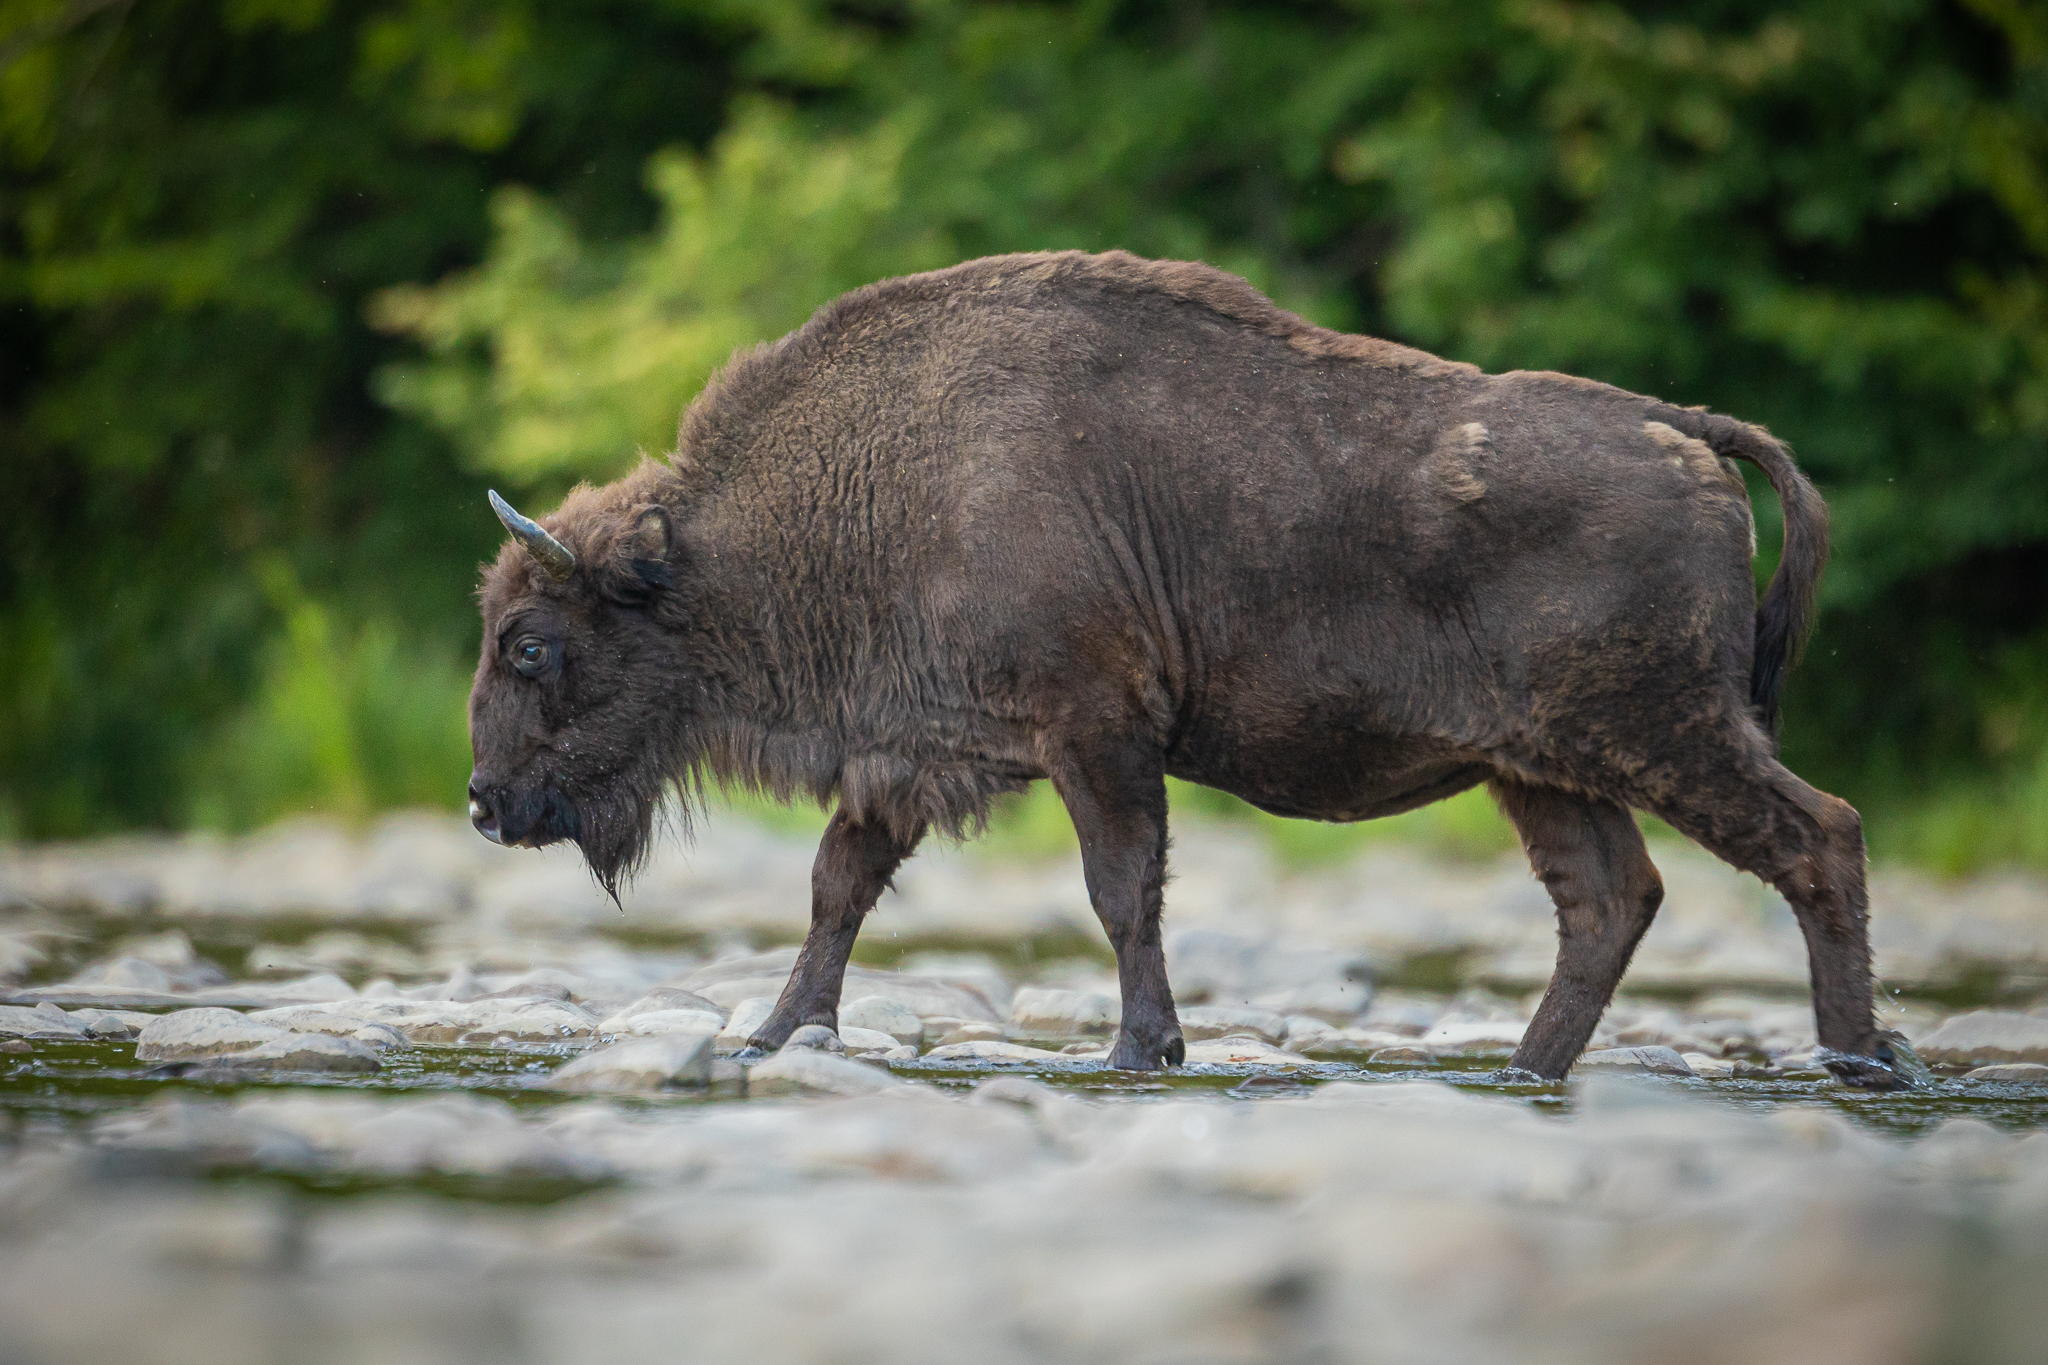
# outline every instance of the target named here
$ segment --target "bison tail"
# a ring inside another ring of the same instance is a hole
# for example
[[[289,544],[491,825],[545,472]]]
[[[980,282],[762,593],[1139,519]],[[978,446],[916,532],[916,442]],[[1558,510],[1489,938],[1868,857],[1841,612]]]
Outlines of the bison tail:
[[[1825,501],[1800,471],[1786,446],[1760,427],[1699,409],[1679,408],[1659,404],[1653,418],[1706,443],[1715,453],[1758,465],[1778,494],[1783,512],[1784,538],[1780,564],[1761,600],[1756,613],[1750,701],[1766,731],[1775,737],[1779,723],[1779,700],[1788,670],[1795,663],[1813,626],[1816,590],[1829,553],[1829,515]]]

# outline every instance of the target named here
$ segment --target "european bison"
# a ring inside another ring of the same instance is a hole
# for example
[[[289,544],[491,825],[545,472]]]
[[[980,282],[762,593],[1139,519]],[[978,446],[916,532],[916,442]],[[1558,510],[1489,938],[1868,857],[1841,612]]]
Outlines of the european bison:
[[[1906,1065],[1874,1026],[1860,818],[1850,806],[1805,784],[1775,759],[1775,705],[1826,555],[1826,507],[1781,445],[1759,427],[1552,372],[1490,375],[1400,345],[1317,328],[1207,265],[1070,252],[998,257],[872,285],[833,301],[793,334],[736,356],[683,415],[676,454],[601,488],[578,487],[542,526],[492,499],[513,537],[483,577],[484,644],[471,698],[471,817],[486,837],[524,847],[572,839],[612,893],[643,857],[666,788],[686,803],[708,778],[837,804],[814,863],[811,927],[785,992],[752,1043],[772,1049],[801,1024],[835,1024],[844,968],[862,919],[928,829],[972,831],[997,795],[1049,777],[1078,831],[1088,891],[1116,954],[1124,1006],[1112,1065],[1147,1070],[1185,1057],[1160,943],[1169,773],[1284,815],[1345,822],[1396,814],[1485,782],[1516,826],[1560,916],[1558,967],[1512,1065],[1559,1078],[1581,1052],[1663,894],[1630,810],[1647,811],[1784,892],[1806,936],[1822,1055],[1835,1076],[1862,1087],[1906,1084]],[[1751,510],[1734,459],[1761,467],[1785,508],[1784,562],[1758,605]]]

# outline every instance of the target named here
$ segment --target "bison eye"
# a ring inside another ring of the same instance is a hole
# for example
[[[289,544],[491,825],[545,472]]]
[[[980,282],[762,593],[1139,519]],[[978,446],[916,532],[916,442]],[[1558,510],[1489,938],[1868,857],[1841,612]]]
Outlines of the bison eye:
[[[550,649],[548,643],[539,637],[529,636],[518,640],[513,649],[513,665],[516,671],[528,678],[536,678],[546,669],[550,658]]]

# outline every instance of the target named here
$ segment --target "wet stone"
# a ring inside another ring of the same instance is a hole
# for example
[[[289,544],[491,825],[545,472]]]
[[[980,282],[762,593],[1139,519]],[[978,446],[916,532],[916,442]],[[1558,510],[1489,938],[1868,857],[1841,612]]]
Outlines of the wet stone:
[[[209,1056],[203,1066],[207,1072],[235,1074],[256,1071],[366,1073],[380,1070],[377,1049],[355,1039],[319,1033],[303,1033],[270,1039],[246,1050]]]
[[[1240,1035],[1255,1037],[1277,1047],[1288,1039],[1289,1027],[1286,1017],[1272,1011],[1240,1006],[1212,1006],[1191,1006],[1177,1011],[1183,1038],[1189,1042]]]
[[[524,1043],[543,1043],[595,1037],[599,1023],[589,1012],[571,1003],[539,997],[473,1000],[468,1002],[399,999],[383,1000],[358,997],[324,1007],[331,1017],[389,1026],[414,1044],[476,1044],[505,1038]]]
[[[89,1030],[85,1023],[46,1001],[32,1008],[17,1006],[0,1006],[0,1037],[23,1038],[85,1038]]]
[[[2040,1086],[2048,1086],[2048,1064],[2032,1062],[2020,1062],[1989,1065],[1971,1070],[1962,1078],[1969,1081],[2001,1082]]]
[[[72,1016],[95,1038],[127,1039],[136,1037],[142,1029],[155,1020],[157,1016],[138,1012],[105,1010],[87,1008],[72,1012]]]
[[[921,1017],[940,1015],[997,1022],[997,1016],[986,996],[969,985],[930,977],[883,971],[854,965],[846,970],[842,999],[880,995],[897,1003]],[[722,1008],[734,1008],[743,1000],[758,996],[779,997],[795,961],[795,948],[717,961],[684,977],[677,985],[716,1001]]]
[[[252,1022],[270,1025],[298,1033],[322,1034],[351,1039],[379,1051],[407,1047],[409,1042],[404,1034],[387,1024],[370,1022],[309,1007],[283,1007],[253,1012],[246,1016]]]
[[[1574,1065],[1574,1070],[1606,1070],[1689,1076],[1695,1073],[1684,1057],[1670,1047],[1654,1046],[1641,1046],[1593,1050],[1582,1054]]]
[[[610,1033],[631,1032],[630,1021],[642,1016],[655,1013],[690,1012],[709,1014],[719,1021],[722,1028],[728,1012],[710,1000],[694,992],[674,987],[654,987],[628,1005],[605,1018],[600,1026],[600,1031]]]
[[[923,1039],[924,1023],[916,1013],[887,996],[867,995],[841,1004],[838,1017],[842,1029],[858,1029],[888,1034],[898,1044],[918,1045]]]
[[[1114,996],[1063,989],[1028,987],[1016,992],[1010,1013],[1008,1026],[1011,1033],[1020,1036],[1051,1038],[1073,1038],[1114,1034],[1121,1020],[1121,1004]]]
[[[549,1089],[588,1092],[630,1092],[709,1084],[713,1077],[713,1034],[666,1034],[634,1038],[582,1055],[554,1071],[545,1083]]]
[[[236,1011],[213,1007],[182,1010],[159,1017],[139,1032],[135,1055],[139,1061],[182,1061],[203,1059],[251,1049],[290,1037],[287,1031],[275,1025],[255,1021]]]
[[[754,996],[740,1001],[733,1006],[730,1016],[717,1036],[717,1045],[720,1051],[732,1051],[746,1047],[752,1034],[766,1023],[773,1011],[775,1000],[772,996]]]
[[[1302,1065],[1308,1063],[1308,1058],[1276,1048],[1256,1037],[1234,1036],[1219,1039],[1190,1041],[1186,1043],[1186,1064],[1221,1064]]]
[[[1525,1025],[1512,1021],[1460,1020],[1439,1022],[1421,1037],[1420,1044],[1440,1056],[1483,1057],[1504,1057],[1512,1055],[1519,1045],[1525,1031]]]
[[[787,1094],[813,1094],[861,1096],[895,1088],[907,1084],[884,1069],[835,1054],[811,1049],[784,1050],[747,1070],[748,1094],[770,1095]]]
[[[936,1046],[949,1046],[973,1043],[989,1043],[1006,1041],[1006,1031],[999,1025],[980,1022],[966,1022],[953,1025],[937,1035]]]
[[[940,1045],[925,1054],[926,1060],[943,1061],[1035,1061],[1059,1057],[1063,1054],[995,1038],[970,1040]]]
[[[1371,1060],[1384,1051],[1410,1047],[1410,1040],[1399,1034],[1375,1029],[1351,1028],[1327,1028],[1319,1033],[1305,1033],[1291,1028],[1287,1040],[1288,1049],[1313,1058],[1335,1060]],[[1426,1049],[1410,1048],[1426,1057],[1430,1055]]]
[[[692,1009],[654,1010],[624,1017],[614,1016],[600,1024],[599,1031],[606,1034],[652,1035],[666,1033],[706,1033],[715,1035],[725,1026],[724,1016],[715,1012]]]
[[[822,1025],[811,1024],[799,1027],[792,1032],[783,1044],[783,1050],[809,1050],[821,1052],[844,1054],[847,1050],[845,1043],[834,1031]]]
[[[1926,1062],[1977,1065],[2027,1062],[2048,1063],[2048,1018],[2008,1011],[1981,1010],[1958,1015],[1914,1042],[1915,1051]]]
[[[1410,1044],[1403,1044],[1378,1049],[1367,1058],[1370,1065],[1404,1066],[1429,1066],[1434,1064],[1435,1056],[1428,1048]]]
[[[848,1026],[843,1023],[837,1033],[849,1055],[859,1055],[875,1052],[890,1052],[902,1045],[890,1034],[871,1029]],[[911,1054],[916,1056],[916,1048],[912,1046]]]

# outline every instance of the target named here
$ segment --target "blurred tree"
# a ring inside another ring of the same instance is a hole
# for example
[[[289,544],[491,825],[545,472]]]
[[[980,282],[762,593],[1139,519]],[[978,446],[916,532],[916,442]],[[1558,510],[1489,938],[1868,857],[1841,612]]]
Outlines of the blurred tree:
[[[2020,0],[1634,3],[1013,3],[624,0],[568,15],[536,4],[166,5],[149,11],[162,40],[138,41],[140,14],[78,0],[17,30],[0,94],[6,134],[9,337],[32,359],[2,401],[43,526],[7,552],[6,618],[32,661],[12,700],[31,753],[106,775],[71,796],[24,782],[14,800],[32,830],[177,817],[182,749],[128,767],[166,714],[228,716],[259,686],[256,636],[282,631],[291,613],[254,589],[250,555],[286,545],[309,592],[367,602],[448,635],[456,590],[492,530],[473,516],[474,471],[551,492],[671,443],[676,413],[735,344],[778,334],[844,287],[991,251],[1077,246],[1211,259],[1327,324],[1390,335],[1493,368],[1557,367],[1764,422],[1791,440],[1836,507],[1837,547],[1819,645],[1789,698],[1788,757],[1816,779],[1879,811],[1954,778],[2001,810],[2032,800],[2039,829],[2016,842],[1980,809],[1956,856],[2048,856],[2048,145],[2048,17]],[[372,369],[378,394],[410,422],[362,399]],[[58,572],[58,547],[93,544]]]
[[[433,277],[477,257],[486,239],[486,191],[508,180],[534,184],[590,241],[635,232],[652,220],[640,168],[654,149],[702,142],[723,117],[736,31],[714,12],[631,0],[566,6],[459,0],[328,3],[324,0],[19,0],[0,11],[0,427],[15,524],[0,546],[0,621],[12,666],[0,693],[0,831],[46,836],[128,825],[258,817],[321,795],[302,778],[275,789],[197,792],[203,774],[250,770],[222,762],[221,747],[261,745],[250,716],[292,714],[254,694],[305,672],[282,666],[294,620],[326,622],[335,669],[379,665],[391,679],[359,679],[333,694],[401,698],[410,673],[440,718],[428,760],[454,800],[466,765],[445,771],[464,724],[448,693],[462,678],[473,567],[497,538],[480,490],[439,435],[374,403],[366,376],[404,348],[363,324],[364,298],[395,281]],[[263,588],[263,566],[280,557],[306,591],[339,604],[337,616]],[[417,777],[326,792],[329,805],[420,798]],[[394,719],[388,710],[329,718],[344,743],[371,746]],[[365,772],[356,758],[312,772]],[[389,647],[357,648],[363,630]]]

